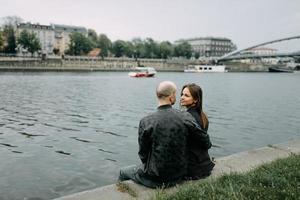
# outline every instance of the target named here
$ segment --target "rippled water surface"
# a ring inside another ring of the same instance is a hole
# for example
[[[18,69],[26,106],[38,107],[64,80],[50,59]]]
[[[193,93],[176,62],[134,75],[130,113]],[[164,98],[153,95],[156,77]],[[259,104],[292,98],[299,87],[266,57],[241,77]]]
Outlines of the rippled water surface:
[[[118,72],[95,72],[91,73],[0,73],[0,175],[0,200],[25,199],[49,199],[113,183],[117,180],[119,167],[138,163],[137,129],[140,118],[156,110],[155,87],[161,80],[172,80],[180,87],[187,82],[194,82],[201,85],[204,91],[204,109],[209,116],[210,124],[209,130],[214,146],[209,152],[213,157],[217,157],[295,138],[300,138],[300,73],[288,74],[254,73],[191,74],[187,73],[158,73],[156,78],[141,79],[129,78],[126,73]],[[175,107],[180,108],[177,103]]]

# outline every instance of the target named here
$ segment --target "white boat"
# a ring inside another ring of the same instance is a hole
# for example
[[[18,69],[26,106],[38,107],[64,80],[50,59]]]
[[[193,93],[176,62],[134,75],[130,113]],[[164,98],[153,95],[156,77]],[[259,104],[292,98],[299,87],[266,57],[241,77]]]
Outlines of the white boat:
[[[130,72],[127,74],[131,77],[154,77],[157,72],[156,71],[153,67],[137,67],[134,69],[135,70]]]
[[[198,72],[227,72],[226,68],[225,70],[225,65],[191,65],[187,66],[184,70],[184,72],[189,72],[193,73]]]
[[[293,73],[294,71],[294,69],[293,68],[289,68],[285,66],[273,66],[268,68],[269,70],[269,72],[280,72],[289,73]]]
[[[278,64],[271,65],[269,68],[269,72],[282,72],[293,73],[296,69],[297,71],[299,67],[300,69],[300,67],[299,63],[295,63],[294,61],[284,61],[280,60],[276,63]]]

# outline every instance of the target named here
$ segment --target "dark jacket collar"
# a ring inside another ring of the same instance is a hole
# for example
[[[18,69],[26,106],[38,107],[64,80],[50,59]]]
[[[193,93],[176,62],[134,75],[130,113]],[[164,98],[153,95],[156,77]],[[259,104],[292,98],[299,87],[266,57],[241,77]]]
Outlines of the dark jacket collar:
[[[196,107],[197,106],[194,106],[187,109],[188,112],[197,112],[198,114],[198,111]]]
[[[165,104],[167,105],[162,105],[158,107],[158,110],[162,110],[171,108],[173,107],[169,104]]]

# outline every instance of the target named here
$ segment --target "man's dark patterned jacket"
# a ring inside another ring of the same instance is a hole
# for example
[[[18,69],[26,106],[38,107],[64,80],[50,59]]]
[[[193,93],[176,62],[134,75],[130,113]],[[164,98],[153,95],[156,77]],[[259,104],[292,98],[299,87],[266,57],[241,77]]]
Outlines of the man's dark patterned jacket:
[[[171,108],[171,105],[164,105],[159,107],[155,113],[145,117],[140,121],[139,130],[139,156],[144,166],[144,170],[139,175],[144,178],[152,180],[159,183],[167,183],[179,181],[187,174],[187,145],[188,137],[192,136],[193,139],[198,141],[198,144],[207,149],[211,147],[209,137],[200,127],[192,116],[187,112],[182,112]]]

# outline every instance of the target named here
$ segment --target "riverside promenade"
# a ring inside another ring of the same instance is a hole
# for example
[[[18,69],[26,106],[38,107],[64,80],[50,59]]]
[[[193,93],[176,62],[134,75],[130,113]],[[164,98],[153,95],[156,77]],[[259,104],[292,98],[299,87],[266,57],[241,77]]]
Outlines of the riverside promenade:
[[[256,149],[238,153],[216,159],[215,163],[215,167],[210,178],[214,178],[227,174],[235,172],[242,173],[247,172],[263,164],[268,163],[277,159],[281,158],[285,158],[291,155],[296,154],[300,154],[300,139],[293,140]],[[97,199],[106,200],[132,200],[130,199],[146,200],[151,199],[155,193],[156,190],[147,188],[137,184],[131,181],[125,181],[123,185],[127,187],[128,191],[133,191],[136,195],[136,197],[131,196],[130,194],[125,191],[123,191],[115,184],[97,188],[92,190],[85,191],[78,193],[55,199],[56,200],[99,200]],[[176,191],[177,187],[167,188],[168,192]]]

